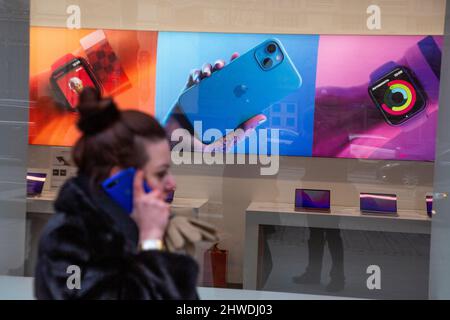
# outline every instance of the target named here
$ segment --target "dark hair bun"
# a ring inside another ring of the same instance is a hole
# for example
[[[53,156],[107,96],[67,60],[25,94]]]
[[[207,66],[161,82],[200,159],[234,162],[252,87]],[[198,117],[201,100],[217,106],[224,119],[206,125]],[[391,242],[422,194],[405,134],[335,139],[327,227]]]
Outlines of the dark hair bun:
[[[96,101],[90,98],[79,102],[81,102],[78,107],[80,118],[77,124],[78,128],[86,135],[94,135],[99,133],[111,126],[115,123],[120,120],[120,112],[117,107],[113,100],[109,98]]]

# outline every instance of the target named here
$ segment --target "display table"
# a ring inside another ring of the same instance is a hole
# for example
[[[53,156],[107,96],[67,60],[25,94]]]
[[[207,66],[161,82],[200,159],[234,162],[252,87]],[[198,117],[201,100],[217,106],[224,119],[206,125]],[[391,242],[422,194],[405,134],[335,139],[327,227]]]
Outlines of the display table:
[[[54,213],[53,204],[54,200],[56,199],[57,193],[56,191],[44,191],[40,196],[32,197],[27,197],[27,213],[35,213],[52,214]],[[171,206],[175,208],[192,208],[194,215],[198,216],[201,207],[203,207],[208,201],[208,199],[195,198],[184,198],[174,197],[174,201],[172,202]]]
[[[405,233],[422,234],[430,234],[431,230],[431,219],[427,216],[425,211],[421,212],[404,210],[399,211],[397,216],[387,216],[361,214],[358,208],[341,207],[337,206],[332,207],[330,213],[326,213],[295,210],[294,204],[282,203],[274,203],[252,202],[246,210],[245,244],[243,284],[245,289],[256,289],[258,276],[258,254],[260,251],[260,225],[300,227],[333,228],[338,229]]]

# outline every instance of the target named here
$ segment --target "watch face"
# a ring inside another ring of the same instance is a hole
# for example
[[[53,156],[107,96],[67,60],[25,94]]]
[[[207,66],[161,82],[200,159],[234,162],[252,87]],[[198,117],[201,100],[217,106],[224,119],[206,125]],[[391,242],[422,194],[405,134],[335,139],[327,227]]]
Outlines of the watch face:
[[[396,125],[402,124],[424,109],[426,105],[425,95],[418,83],[414,81],[407,69],[399,66],[372,84],[369,89],[369,93],[372,99],[382,113],[384,117],[389,124]]]
[[[78,104],[80,94],[85,87],[93,87],[99,90],[101,89],[88,65],[82,58],[76,58],[55,71],[52,75],[51,80],[53,87],[64,100],[65,103],[70,110],[74,110]]]

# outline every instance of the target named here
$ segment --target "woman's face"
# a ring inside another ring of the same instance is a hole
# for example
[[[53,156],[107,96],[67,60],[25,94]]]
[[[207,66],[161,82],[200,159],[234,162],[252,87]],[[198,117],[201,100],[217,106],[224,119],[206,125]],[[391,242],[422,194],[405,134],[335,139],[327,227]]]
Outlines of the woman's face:
[[[170,148],[168,143],[165,139],[159,141],[146,143],[146,149],[149,159],[148,163],[143,168],[144,174],[147,181],[153,190],[154,189],[159,190],[166,199],[171,191],[175,190],[176,186],[175,180],[170,171],[171,157]]]

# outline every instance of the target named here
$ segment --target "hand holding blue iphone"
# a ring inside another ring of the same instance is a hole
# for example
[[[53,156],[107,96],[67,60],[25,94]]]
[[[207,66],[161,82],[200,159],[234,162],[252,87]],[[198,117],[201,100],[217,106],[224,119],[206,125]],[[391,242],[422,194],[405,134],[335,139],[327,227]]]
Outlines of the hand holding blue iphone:
[[[263,112],[267,108],[301,87],[302,79],[295,66],[292,62],[282,44],[278,39],[268,39],[234,60],[223,68],[214,72],[208,77],[184,91],[177,102],[191,125],[195,130],[195,122],[201,123],[203,131],[210,129],[219,130],[224,136],[227,130],[233,130],[249,119]],[[202,141],[207,144],[215,141]]]
[[[129,168],[124,170],[107,179],[102,183],[102,187],[107,194],[120,206],[129,214],[131,214],[133,210],[133,196],[134,178],[137,171],[133,168]],[[143,187],[145,192],[147,193],[151,192],[151,189],[144,179],[144,183]]]

